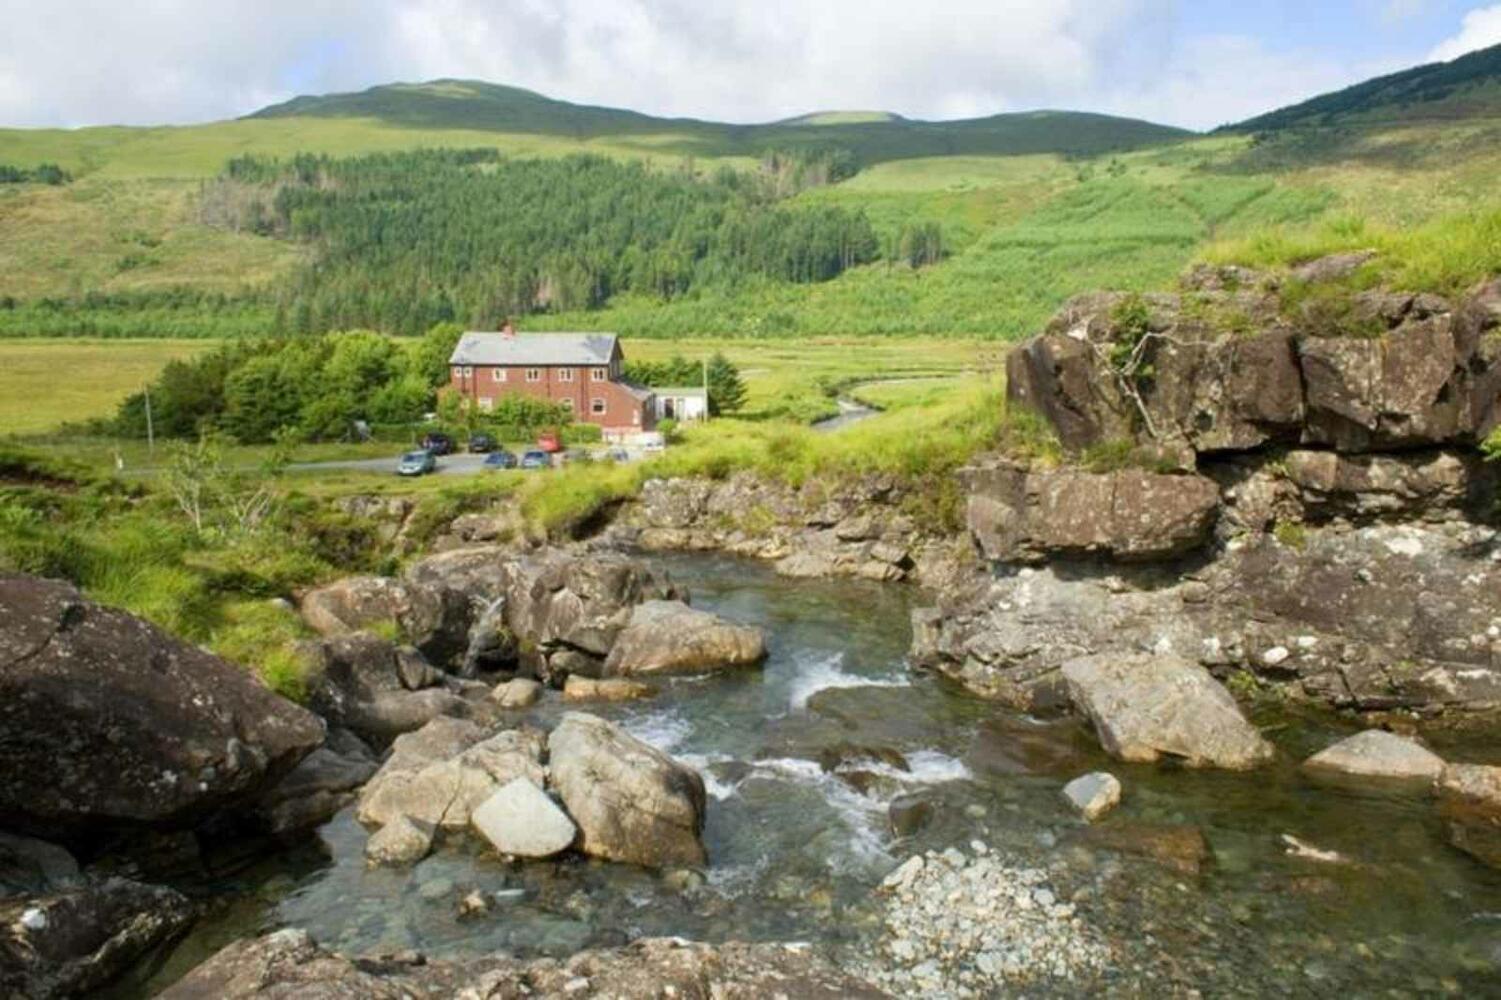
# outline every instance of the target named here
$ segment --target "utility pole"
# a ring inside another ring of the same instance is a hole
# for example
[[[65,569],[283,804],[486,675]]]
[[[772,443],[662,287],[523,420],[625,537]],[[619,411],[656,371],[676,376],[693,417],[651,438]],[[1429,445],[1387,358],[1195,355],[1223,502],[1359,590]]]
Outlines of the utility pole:
[[[705,408],[703,416],[704,422],[708,422],[710,415],[709,392],[708,363],[708,359],[701,359],[702,383],[705,395]]]
[[[149,384],[145,389],[144,397],[145,401],[145,412],[148,437],[148,454],[154,457],[154,431]]]

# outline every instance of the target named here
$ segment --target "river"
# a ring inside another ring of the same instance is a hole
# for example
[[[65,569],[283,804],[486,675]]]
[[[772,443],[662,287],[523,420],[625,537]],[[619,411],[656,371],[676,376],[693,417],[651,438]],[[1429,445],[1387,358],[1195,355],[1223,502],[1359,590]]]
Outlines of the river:
[[[149,981],[136,980],[119,995],[146,996],[232,939],[281,926],[303,926],[325,945],[347,952],[416,949],[436,958],[486,952],[561,954],[647,935],[809,940],[858,954],[872,932],[871,888],[911,851],[984,841],[994,851],[1049,869],[1080,900],[1080,912],[1120,945],[1119,988],[1135,993],[1168,968],[1211,993],[1236,992],[1292,994],[1489,992],[1501,981],[1501,876],[1451,847],[1424,799],[1314,784],[1293,763],[1352,729],[1329,717],[1264,706],[1256,717],[1279,747],[1281,763],[1248,776],[1109,762],[1081,723],[1033,720],[969,697],[906,667],[910,605],[921,596],[905,587],[846,581],[788,581],[759,564],[708,556],[659,558],[704,609],[768,629],[771,653],[763,669],[734,676],[675,682],[653,701],[597,708],[643,739],[702,769],[709,791],[706,884],[693,888],[642,870],[581,860],[508,866],[469,843],[445,846],[413,869],[368,869],[361,854],[366,836],[348,809],[320,831],[318,841],[271,858],[210,888],[210,914]],[[1080,772],[1109,768],[1125,784],[1125,801],[1095,830],[1087,830],[1060,801],[1059,786]],[[916,791],[936,804],[932,823],[907,840],[895,840],[886,817],[891,798]],[[1165,866],[1139,855],[1142,846],[1202,830],[1205,853],[1187,865],[1176,848]],[[1288,855],[1283,834],[1344,855],[1344,864],[1320,863]],[[475,919],[458,916],[458,900],[472,889],[498,896],[500,907]],[[1469,736],[1447,750],[1493,760],[1496,738]],[[549,699],[538,722],[561,710]]]

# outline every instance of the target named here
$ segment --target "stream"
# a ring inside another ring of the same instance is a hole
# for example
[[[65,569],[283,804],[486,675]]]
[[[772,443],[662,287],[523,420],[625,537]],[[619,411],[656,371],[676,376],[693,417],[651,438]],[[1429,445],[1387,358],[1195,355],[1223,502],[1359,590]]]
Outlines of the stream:
[[[789,581],[757,563],[697,555],[654,559],[691,590],[695,606],[768,629],[771,656],[758,672],[672,683],[650,702],[587,707],[702,771],[709,791],[706,882],[580,859],[511,865],[469,843],[449,844],[412,869],[368,869],[362,853],[366,835],[348,808],[320,831],[317,841],[270,858],[210,888],[209,914],[152,976],[127,985],[118,996],[148,996],[232,940],[282,926],[301,926],[329,948],[354,953],[416,949],[434,958],[497,952],[560,955],[648,935],[810,941],[859,956],[876,930],[870,890],[910,852],[983,841],[993,850],[1048,870],[1120,951],[1114,982],[1131,994],[1173,975],[1211,994],[1281,992],[1291,995],[1485,993],[1501,990],[1501,876],[1451,847],[1425,799],[1315,784],[1299,773],[1295,762],[1354,729],[1339,719],[1266,706],[1255,714],[1279,749],[1279,763],[1250,775],[1119,764],[1107,759],[1082,723],[1037,721],[967,696],[906,667],[910,609],[923,595],[908,588],[850,581]],[[1071,777],[1100,768],[1118,774],[1126,790],[1122,806],[1091,830],[1062,803],[1058,788]],[[911,838],[895,841],[886,815],[892,798],[918,792],[935,804],[931,823]],[[1456,759],[1500,761],[1501,738],[1474,734],[1433,743]],[[1288,856],[1282,834],[1344,854],[1346,863],[1329,864]],[[489,914],[461,919],[457,901],[474,888],[502,900]],[[1186,863],[1180,834],[1197,829],[1208,851]],[[545,699],[535,720],[549,726],[562,707]]]

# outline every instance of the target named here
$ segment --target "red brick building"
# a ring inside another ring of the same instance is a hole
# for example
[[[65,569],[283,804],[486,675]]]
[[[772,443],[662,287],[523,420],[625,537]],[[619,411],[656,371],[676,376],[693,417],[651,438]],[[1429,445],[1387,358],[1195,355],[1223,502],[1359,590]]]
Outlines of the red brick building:
[[[572,409],[575,421],[599,425],[608,437],[619,437],[652,429],[656,420],[652,392],[624,381],[622,375],[623,353],[615,334],[564,333],[517,334],[509,325],[500,332],[471,332],[463,334],[450,359],[450,385],[484,411],[494,408],[497,400],[507,395],[523,395],[556,403]]]

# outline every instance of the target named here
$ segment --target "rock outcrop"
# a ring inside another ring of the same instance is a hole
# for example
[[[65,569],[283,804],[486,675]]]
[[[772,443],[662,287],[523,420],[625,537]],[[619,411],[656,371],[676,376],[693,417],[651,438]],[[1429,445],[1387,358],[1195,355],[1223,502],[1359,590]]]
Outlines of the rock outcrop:
[[[707,797],[700,775],[607,721],[588,714],[568,712],[547,739],[551,783],[580,831],[579,849],[589,855],[656,868],[700,865],[707,859],[701,838]]]
[[[1456,305],[1433,296],[1378,292],[1351,297],[1348,309],[1334,316],[1286,313],[1270,278],[1248,277],[1236,289],[1197,287],[1178,295],[1089,294],[1067,304],[1044,333],[1013,352],[1008,361],[1008,391],[1013,401],[1036,410],[1052,423],[1065,447],[1080,449],[1112,441],[1145,439],[1192,465],[1193,457],[1252,450],[1271,445],[1313,445],[1349,453],[1480,442],[1496,425],[1501,394],[1501,345],[1480,335],[1497,325],[1488,285]],[[1121,344],[1135,350],[1135,363],[1122,363]]]
[[[1220,490],[1214,481],[1199,475],[1166,475],[1131,469],[1101,474],[1077,469],[1033,471],[1004,461],[965,469],[960,476],[968,490],[968,526],[986,559],[1011,563],[1036,563],[1050,558],[1109,557],[1124,561],[1167,560],[1198,549],[1210,540],[1220,506]]]
[[[303,654],[315,664],[311,673],[310,706],[333,725],[347,727],[375,745],[384,747],[399,734],[416,730],[440,715],[463,716],[469,711],[464,699],[446,686],[447,675],[433,667],[416,648],[401,646],[367,632],[356,632],[327,640],[302,644]]]
[[[306,757],[256,802],[254,812],[269,833],[279,836],[288,836],[312,829],[329,820],[354,799],[358,791],[378,770],[378,763],[371,751],[353,733],[333,729],[324,744]]]
[[[1201,666],[1180,658],[1148,654],[1131,656],[1107,654],[1070,660],[1061,667],[1074,703],[1090,719],[1105,750],[1118,759],[1130,762],[1153,762],[1168,756],[1193,767],[1215,767],[1239,770],[1254,768],[1272,758],[1273,748],[1243,716],[1232,696]]]
[[[642,603],[633,609],[627,626],[617,637],[604,664],[606,676],[630,676],[701,673],[714,670],[755,665],[766,657],[765,636],[759,628],[734,624],[680,602],[659,600]]]
[[[673,938],[640,940],[622,948],[584,951],[564,959],[545,958],[525,960],[496,956],[464,962],[429,961],[415,957],[408,961],[358,961],[321,949],[302,931],[288,929],[230,945],[162,994],[162,1000],[269,1000],[294,997],[317,997],[326,1000],[407,1000],[412,997],[499,997],[591,995],[602,990],[621,1000],[654,1000],[664,996],[695,997],[712,995],[723,1000],[757,1000],[774,995],[809,1000],[874,1000],[887,995],[835,966],[810,948],[774,943],[708,945]]]
[[[217,810],[249,801],[282,777],[324,740],[324,726],[316,716],[266,689],[245,670],[176,639],[136,617],[90,602],[68,583],[4,574],[0,583],[0,753],[0,827],[66,840],[96,840],[122,830],[195,826]]]

